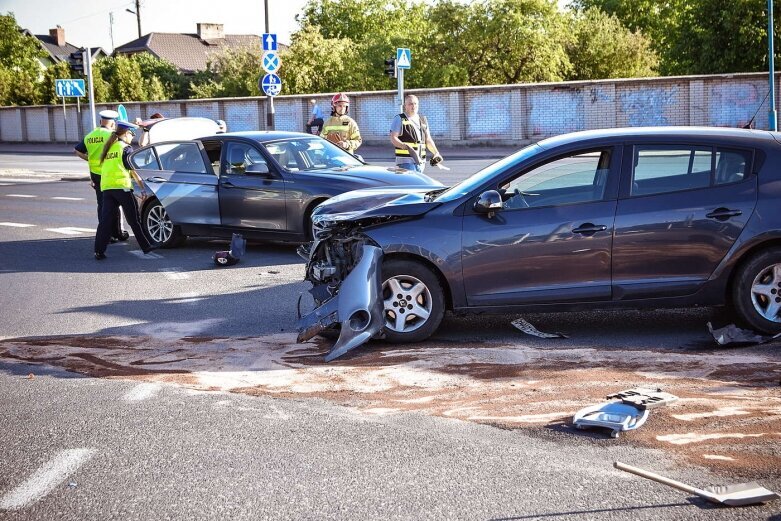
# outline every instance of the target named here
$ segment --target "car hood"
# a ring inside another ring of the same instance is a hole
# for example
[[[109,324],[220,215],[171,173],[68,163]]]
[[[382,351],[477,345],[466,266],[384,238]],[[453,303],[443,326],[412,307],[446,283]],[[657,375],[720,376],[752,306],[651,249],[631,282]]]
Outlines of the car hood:
[[[315,223],[350,221],[373,217],[412,217],[421,215],[442,204],[425,199],[426,193],[437,189],[437,186],[422,188],[412,187],[408,188],[395,186],[391,188],[369,188],[343,193],[328,200],[316,208],[312,218]]]
[[[305,173],[321,178],[328,178],[342,182],[349,181],[362,184],[367,187],[378,186],[410,186],[435,188],[443,186],[439,182],[421,173],[404,170],[375,166],[365,165],[356,167],[347,167],[340,169],[307,170]]]

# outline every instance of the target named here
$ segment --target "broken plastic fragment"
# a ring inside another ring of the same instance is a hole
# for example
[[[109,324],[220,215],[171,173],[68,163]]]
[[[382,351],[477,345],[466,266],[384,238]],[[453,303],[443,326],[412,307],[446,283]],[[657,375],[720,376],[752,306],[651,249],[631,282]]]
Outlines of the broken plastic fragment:
[[[713,328],[712,324],[708,321],[707,327],[714,339],[719,345],[742,344],[760,344],[765,343],[777,338],[781,337],[781,333],[773,336],[766,336],[758,334],[750,330],[742,329],[733,324],[717,329]]]
[[[531,324],[523,318],[519,317],[511,322],[512,325],[521,331],[527,334],[541,338],[570,338],[564,334],[559,332],[553,333],[548,333],[542,332],[537,329]]]

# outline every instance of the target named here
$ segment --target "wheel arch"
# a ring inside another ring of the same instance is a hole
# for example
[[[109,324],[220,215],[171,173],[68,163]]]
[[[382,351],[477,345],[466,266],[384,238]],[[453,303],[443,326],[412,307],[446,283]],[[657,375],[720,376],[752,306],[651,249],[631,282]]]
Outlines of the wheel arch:
[[[314,239],[311,236],[312,232],[311,227],[308,225],[315,207],[329,199],[329,197],[324,196],[320,196],[313,199],[306,207],[303,213],[302,220],[302,227],[305,237],[309,240]]]
[[[740,258],[735,262],[730,271],[725,289],[725,302],[731,303],[731,296],[735,279],[741,268],[755,256],[765,250],[772,248],[781,248],[781,237],[776,237],[758,243],[753,245],[741,254]]]
[[[404,260],[418,263],[424,266],[432,272],[437,277],[444,292],[445,310],[452,310],[453,306],[451,290],[447,280],[441,270],[431,261],[422,257],[407,253],[401,252],[392,252],[384,255],[383,260]]]

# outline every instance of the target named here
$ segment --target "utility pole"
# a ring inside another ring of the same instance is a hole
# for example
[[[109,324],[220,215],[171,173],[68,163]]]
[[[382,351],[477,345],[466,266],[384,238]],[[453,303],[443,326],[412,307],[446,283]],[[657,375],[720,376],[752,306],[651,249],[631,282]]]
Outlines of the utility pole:
[[[777,131],[777,118],[775,97],[774,72],[774,41],[773,6],[773,0],[768,0],[768,50],[769,72],[769,111],[768,115],[769,121],[769,130],[773,131]]]
[[[142,35],[141,22],[140,0],[135,0],[136,15],[137,19],[138,38],[141,38]]]
[[[275,130],[275,121],[274,96],[267,96],[267,130]],[[264,0],[265,28],[265,33],[270,33],[269,24],[269,15],[268,0]]]

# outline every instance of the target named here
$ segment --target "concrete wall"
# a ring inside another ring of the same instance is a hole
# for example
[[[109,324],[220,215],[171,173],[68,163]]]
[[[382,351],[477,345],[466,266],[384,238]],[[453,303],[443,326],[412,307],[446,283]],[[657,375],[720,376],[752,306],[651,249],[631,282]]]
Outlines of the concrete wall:
[[[442,144],[523,144],[549,136],[574,131],[627,126],[696,125],[740,127],[748,123],[756,112],[755,128],[768,128],[767,74],[744,74],[599,81],[409,90],[420,97],[421,112],[428,117],[435,140]],[[0,142],[74,142],[91,127],[89,112],[83,103],[80,119],[74,105],[68,105],[65,119],[61,106],[0,107]],[[130,118],[145,118],[158,111],[169,117],[198,116],[225,120],[230,131],[266,129],[266,97],[250,97],[159,102],[124,102]],[[365,143],[386,143],[391,120],[398,110],[394,91],[351,93],[350,115],[358,121]],[[324,110],[329,107],[330,95],[279,96],[274,99],[276,129],[301,131],[308,116],[308,100],[314,96]],[[96,109],[116,108],[116,104],[101,104]]]

